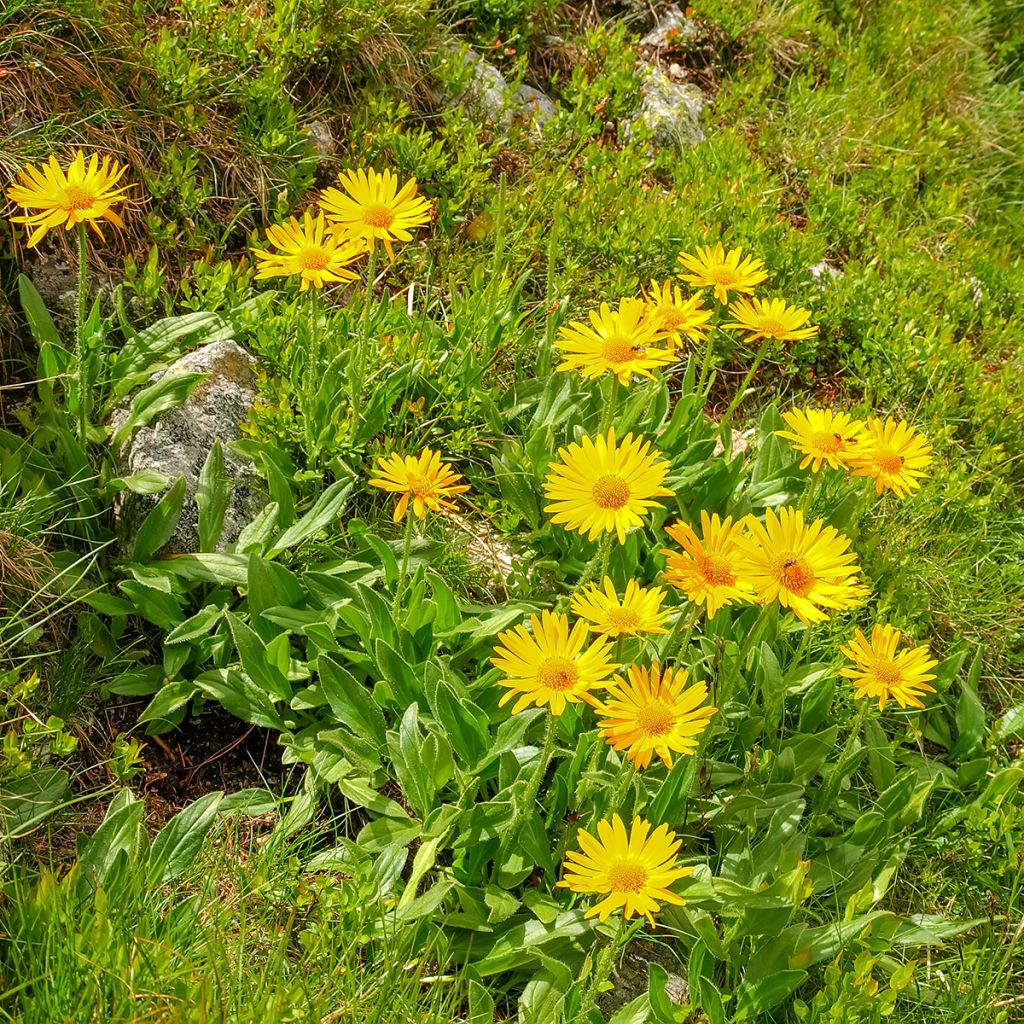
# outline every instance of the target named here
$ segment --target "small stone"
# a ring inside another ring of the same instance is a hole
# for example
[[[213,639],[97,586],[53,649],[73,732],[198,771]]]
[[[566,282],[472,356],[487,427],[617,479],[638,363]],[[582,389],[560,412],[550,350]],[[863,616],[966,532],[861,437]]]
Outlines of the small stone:
[[[208,373],[180,407],[166,411],[132,435],[118,455],[119,471],[125,476],[146,470],[155,471],[174,481],[182,477],[186,480],[186,494],[179,523],[162,553],[187,553],[199,550],[198,509],[194,501],[200,472],[216,440],[221,442],[225,472],[231,492],[217,551],[225,551],[269,501],[265,485],[251,460],[230,450],[228,443],[241,437],[240,424],[247,419],[257,397],[254,357],[233,340],[210,343],[183,356],[161,373],[153,376],[152,383],[169,374]],[[116,510],[129,544],[138,526],[162,496],[125,492],[120,506]],[[114,415],[112,425],[116,429],[127,418],[127,405]]]
[[[464,65],[471,70],[471,78],[468,86],[457,99],[473,116],[508,127],[517,120],[526,120],[538,125],[552,117],[558,110],[553,100],[540,90],[524,84],[513,89],[498,69],[484,60],[474,51],[469,48],[463,56]]]
[[[313,144],[314,152],[319,156],[330,156],[336,152],[337,144],[329,125],[324,120],[315,120],[306,125],[305,129]]]
[[[660,48],[670,45],[676,44],[682,40],[695,38],[699,33],[699,26],[693,21],[685,16],[678,6],[673,4],[669,7],[660,21],[640,41],[641,46],[653,48]]]
[[[823,260],[807,269],[813,281],[821,287],[830,282],[843,276],[842,271]]]
[[[706,138],[701,122],[702,111],[707,104],[705,96],[696,85],[674,83],[659,67],[648,67],[641,82],[642,99],[637,112],[627,123],[626,132],[627,138],[635,135],[637,126],[642,125],[648,130],[651,143],[656,147],[672,149],[681,152],[703,142]]]

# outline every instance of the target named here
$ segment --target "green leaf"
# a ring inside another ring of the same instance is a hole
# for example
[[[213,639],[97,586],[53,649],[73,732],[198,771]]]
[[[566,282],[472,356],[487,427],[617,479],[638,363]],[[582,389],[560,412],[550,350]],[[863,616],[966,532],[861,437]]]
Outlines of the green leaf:
[[[425,816],[431,808],[435,789],[421,752],[423,740],[418,721],[418,707],[414,702],[405,710],[398,734],[390,731],[387,735],[387,743],[398,780],[408,801],[421,817]]]
[[[285,702],[290,702],[294,694],[289,680],[273,662],[263,641],[251,628],[232,613],[225,611],[225,617],[231,630],[240,658],[242,669],[256,685],[268,693]]]
[[[163,412],[179,407],[186,401],[193,391],[208,375],[200,373],[179,374],[165,375],[158,381],[142,389],[133,400],[126,419],[114,434],[111,442],[113,447],[119,448],[134,431],[146,425]]]
[[[198,686],[192,681],[178,681],[165,684],[147,706],[137,720],[141,723],[170,720],[172,715],[187,704],[199,690]]]
[[[650,961],[648,965],[648,998],[652,1015],[651,1019],[659,1024],[676,1024],[676,1006],[667,994],[666,989],[669,977],[668,973],[660,964]]]
[[[224,794],[216,790],[201,797],[172,818],[160,831],[153,841],[150,852],[148,876],[149,885],[154,886],[166,883],[181,875],[195,859],[208,833],[217,819],[218,810]]]
[[[36,767],[23,777],[8,778],[0,788],[0,824],[4,838],[8,840],[22,838],[64,804],[69,795],[69,775],[65,770],[49,767]]]
[[[95,832],[82,843],[77,864],[79,893],[84,894],[93,885],[102,885],[120,855],[124,854],[130,859],[137,858],[146,840],[144,821],[145,803],[137,799],[130,790],[124,789],[118,793],[111,802],[103,820]]]
[[[665,780],[661,785],[646,815],[651,824],[674,823],[678,817],[677,812],[683,805],[685,799],[691,791],[699,767],[697,756],[679,757],[673,765]]]
[[[978,647],[969,670],[967,680],[962,682],[962,688],[955,714],[955,720],[957,728],[957,739],[949,754],[952,759],[964,759],[981,750],[986,733],[986,712],[977,692],[977,687],[982,664],[982,648]]]
[[[807,972],[802,970],[784,970],[751,983],[742,982],[737,992],[736,1012],[732,1019],[737,1022],[756,1018],[781,1004],[807,977]]]
[[[341,480],[333,484],[323,492],[309,511],[297,522],[284,531],[273,541],[267,557],[272,557],[279,553],[296,546],[325,529],[339,518],[354,487],[354,480]]]
[[[204,693],[216,700],[229,712],[244,721],[261,727],[284,731],[285,724],[264,691],[248,680],[242,673],[229,669],[220,669],[202,673],[195,681]]]
[[[142,470],[126,477],[117,477],[110,480],[107,486],[114,492],[124,490],[143,495],[151,495],[163,492],[169,485],[171,481],[167,476],[154,470]]]
[[[321,654],[317,662],[321,687],[335,717],[358,734],[371,739],[379,745],[385,743],[386,725],[384,716],[368,689],[357,681],[347,669],[331,657]]]
[[[216,438],[200,472],[195,499],[198,510],[199,551],[214,551],[223,531],[225,515],[230,502],[231,487],[225,473],[223,452],[220,440]]]
[[[133,543],[132,559],[137,562],[148,562],[171,538],[177,526],[181,513],[186,490],[186,481],[182,476],[171,487],[140,524]]]

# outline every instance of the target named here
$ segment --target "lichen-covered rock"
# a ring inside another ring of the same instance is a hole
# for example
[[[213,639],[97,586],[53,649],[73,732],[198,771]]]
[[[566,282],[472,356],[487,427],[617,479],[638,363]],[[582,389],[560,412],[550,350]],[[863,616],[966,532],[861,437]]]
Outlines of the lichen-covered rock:
[[[232,490],[217,550],[222,551],[235,541],[243,528],[262,510],[268,500],[265,485],[251,461],[228,449],[228,442],[240,438],[240,424],[246,420],[256,398],[255,358],[234,341],[220,341],[201,347],[180,358],[153,380],[169,375],[208,373],[181,406],[163,413],[132,436],[118,455],[122,475],[130,475],[146,470],[159,472],[172,481],[184,476],[186,483],[186,495],[179,523],[164,553],[195,552],[198,548],[198,509],[194,500],[200,472],[216,440],[221,442],[225,474]],[[133,533],[161,496],[140,495],[127,493],[118,513],[126,543],[130,547]],[[114,429],[125,419],[127,409],[114,416]]]
[[[673,4],[651,30],[640,41],[640,46],[658,49],[672,45],[676,45],[685,40],[697,37],[700,31],[698,25],[684,14],[677,5]]]
[[[484,60],[470,48],[463,56],[464,65],[470,69],[470,82],[457,100],[474,116],[507,127],[517,120],[541,124],[558,112],[555,103],[541,90],[522,84],[513,89],[498,69]]]
[[[707,101],[700,89],[694,84],[673,82],[659,67],[646,68],[641,85],[642,99],[636,114],[629,120],[626,131],[627,137],[635,136],[637,127],[642,125],[647,129],[651,142],[654,146],[682,151],[693,147],[706,139],[701,122],[701,115]]]

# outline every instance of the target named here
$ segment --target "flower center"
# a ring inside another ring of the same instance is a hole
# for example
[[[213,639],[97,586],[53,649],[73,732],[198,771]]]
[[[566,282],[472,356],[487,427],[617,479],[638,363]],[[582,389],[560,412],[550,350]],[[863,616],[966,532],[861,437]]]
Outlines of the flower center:
[[[372,227],[385,229],[390,228],[395,219],[395,215],[388,207],[381,205],[368,207],[364,210],[363,217],[364,223]]]
[[[824,431],[813,434],[810,439],[811,447],[812,447],[824,454],[836,454],[844,450],[845,446],[844,440],[841,435]]]
[[[642,891],[646,885],[648,874],[644,867],[630,860],[623,860],[613,863],[608,870],[608,884],[611,891],[635,893]]]
[[[736,578],[729,565],[723,560],[711,556],[707,556],[698,560],[697,564],[699,573],[710,586],[730,586],[736,583]]]
[[[638,729],[646,736],[661,736],[671,731],[675,722],[675,717],[669,708],[660,701],[655,701],[644,707],[638,712],[636,721]]]
[[[84,210],[89,208],[93,205],[95,198],[92,193],[78,186],[70,185],[64,191],[64,205],[67,210]]]
[[[617,364],[624,363],[636,358],[639,354],[637,349],[629,339],[616,335],[612,335],[605,339],[602,351],[603,358],[609,362]]]
[[[563,657],[556,656],[548,658],[539,665],[537,672],[537,678],[543,688],[556,691],[564,691],[569,689],[579,680],[579,672],[574,663]]]
[[[630,609],[620,608],[611,610],[607,613],[608,625],[620,632],[634,632],[639,628],[640,622],[639,617],[636,612]]]
[[[667,329],[672,330],[676,329],[685,323],[687,319],[686,315],[673,306],[662,306],[659,310],[662,326]]]
[[[737,279],[737,275],[734,271],[724,267],[719,267],[710,271],[708,276],[716,285],[725,286],[735,283]]]
[[[592,497],[594,501],[600,508],[616,510],[620,509],[626,505],[630,497],[630,490],[628,484],[620,477],[614,474],[603,476],[597,480],[592,489]]]
[[[758,328],[761,333],[775,338],[780,338],[787,333],[787,329],[785,325],[776,319],[768,318],[762,318],[758,323]]]
[[[815,577],[813,573],[804,561],[794,556],[790,556],[779,560],[772,574],[781,587],[798,596],[805,596],[815,581]]]
[[[872,667],[872,675],[877,683],[888,688],[896,685],[900,683],[903,675],[893,661],[887,660],[881,660],[875,662]]]
[[[901,472],[904,466],[905,461],[903,457],[888,449],[881,449],[875,453],[874,460],[878,469],[886,473],[897,474]]]
[[[316,247],[311,247],[299,251],[296,255],[296,259],[301,270],[316,271],[323,271],[328,265],[329,261],[327,253],[322,248]]]

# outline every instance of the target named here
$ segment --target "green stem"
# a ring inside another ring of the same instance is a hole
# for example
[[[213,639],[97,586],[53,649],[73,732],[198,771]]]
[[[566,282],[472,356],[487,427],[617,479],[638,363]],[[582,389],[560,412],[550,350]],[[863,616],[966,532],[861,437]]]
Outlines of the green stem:
[[[724,430],[728,427],[732,415],[744,398],[746,389],[760,365],[766,352],[771,339],[766,337],[762,341],[749,368],[747,373],[734,397],[723,416],[720,425]]]
[[[834,768],[827,777],[816,801],[816,810],[812,818],[812,824],[816,824],[827,811],[837,795],[843,779],[846,775],[854,753],[854,749],[864,723],[870,712],[871,700],[863,697],[846,741]]]
[[[580,590],[588,584],[594,577],[599,565],[604,566],[599,582],[603,584],[604,575],[607,569],[607,564],[610,553],[612,538],[611,533],[605,533],[599,542],[598,549],[585,568],[576,585],[576,590]]]
[[[820,488],[820,484],[825,472],[824,467],[819,473],[812,473],[805,486],[800,498],[798,508],[801,512],[808,513],[812,507],[815,499]]]
[[[309,341],[306,354],[304,397],[306,408],[304,427],[309,447],[308,455],[311,462],[315,462],[316,439],[314,433],[315,416],[313,407],[318,389],[318,379],[320,371],[320,362],[318,320],[318,290],[310,287],[307,300],[309,327]]]
[[[634,771],[628,758],[622,753],[622,760],[611,787],[611,793],[605,811],[606,817],[620,812],[620,806],[627,792],[634,780]]]
[[[366,288],[357,339],[357,348],[356,357],[350,373],[351,392],[350,397],[350,410],[351,418],[349,444],[354,445],[356,439],[360,419],[359,408],[365,376],[365,368],[371,321],[371,312],[373,304],[373,291],[377,268],[378,250],[375,242],[369,253]]]
[[[612,533],[606,532],[603,536],[600,543],[600,561],[598,573],[598,580],[600,585],[604,586],[604,581],[608,574],[608,569],[612,546]]]
[[[610,393],[604,401],[600,423],[599,432],[603,437],[613,424],[615,414],[619,399],[619,394],[623,387],[616,376],[611,376],[610,381]]]
[[[521,805],[514,816],[503,841],[499,857],[495,864],[495,873],[513,848],[519,832],[527,815],[532,811],[542,782],[554,753],[558,720],[556,716],[549,713],[547,719],[544,738],[535,770],[528,782]]]
[[[601,950],[595,962],[582,997],[579,1011],[574,1018],[573,1024],[589,1020],[590,1011],[595,1008],[601,988],[610,976],[615,955],[625,943],[623,940],[626,929],[625,914],[620,912],[618,924],[614,934],[606,945]]]
[[[700,613],[700,606],[696,605],[689,610],[681,609],[672,630],[664,644],[662,660],[666,665],[672,657],[675,649],[680,656],[687,646]],[[685,623],[685,633],[682,642],[677,644],[680,634],[684,632]]]
[[[700,377],[697,389],[697,394],[703,394],[708,386],[710,377],[714,345],[715,331],[712,331],[707,339],[704,357],[702,363]]]
[[[396,590],[393,608],[393,618],[397,619],[406,585],[414,524],[414,514],[411,506],[406,513],[406,521],[402,557],[396,586]]]
[[[84,327],[86,322],[88,294],[88,254],[85,222],[77,224],[78,272],[78,279],[76,313],[76,344],[75,349],[76,373],[78,384],[78,435],[83,451],[87,451],[88,407],[88,375],[86,355],[84,349]]]
[[[724,683],[721,687],[721,691],[717,696],[717,706],[722,710],[723,719],[726,705],[731,699],[736,685],[742,673],[745,662],[761,630],[769,615],[773,613],[775,607],[774,603],[769,603],[762,606],[758,616],[742,643],[735,659],[724,674]]]

